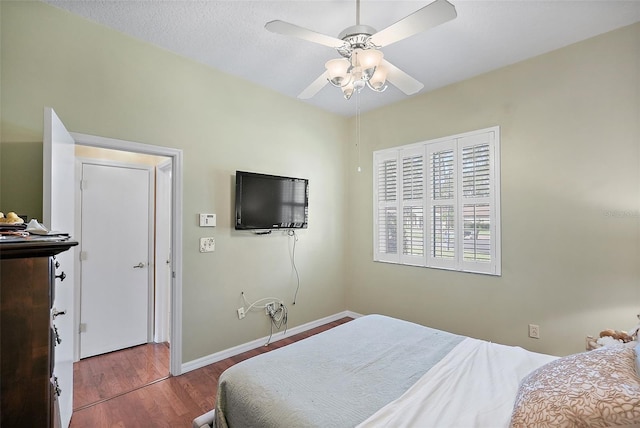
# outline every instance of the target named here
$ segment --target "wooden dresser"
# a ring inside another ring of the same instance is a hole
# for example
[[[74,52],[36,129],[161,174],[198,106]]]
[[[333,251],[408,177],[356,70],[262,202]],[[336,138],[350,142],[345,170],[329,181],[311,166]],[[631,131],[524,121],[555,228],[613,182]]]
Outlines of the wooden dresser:
[[[0,389],[0,427],[51,427],[57,424],[54,409],[56,390],[54,368],[54,358],[56,334],[53,329],[51,308],[54,298],[55,282],[63,273],[56,277],[54,256],[76,245],[76,241],[62,241],[40,240],[35,239],[0,242],[0,364],[1,368]]]

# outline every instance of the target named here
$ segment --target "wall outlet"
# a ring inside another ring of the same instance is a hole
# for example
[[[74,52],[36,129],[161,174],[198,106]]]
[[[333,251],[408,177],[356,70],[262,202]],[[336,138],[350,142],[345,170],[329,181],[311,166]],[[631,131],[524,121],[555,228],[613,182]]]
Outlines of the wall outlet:
[[[265,312],[267,316],[269,316],[276,311],[276,302],[270,302],[265,305]]]
[[[237,314],[239,319],[243,319],[245,316],[245,311],[244,307],[242,307],[237,309]]]
[[[540,337],[540,329],[538,325],[533,324],[529,324],[528,326],[529,332],[529,337],[539,339]]]
[[[204,238],[200,238],[200,251],[201,253],[208,252],[213,252],[215,249],[215,239],[212,237],[206,237]]]

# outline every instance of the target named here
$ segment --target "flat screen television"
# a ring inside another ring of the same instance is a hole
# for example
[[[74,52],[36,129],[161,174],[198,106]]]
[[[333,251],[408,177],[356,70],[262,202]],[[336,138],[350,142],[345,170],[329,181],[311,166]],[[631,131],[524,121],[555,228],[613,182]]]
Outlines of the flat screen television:
[[[241,171],[236,171],[235,216],[235,230],[259,230],[308,228],[308,179],[295,178]]]

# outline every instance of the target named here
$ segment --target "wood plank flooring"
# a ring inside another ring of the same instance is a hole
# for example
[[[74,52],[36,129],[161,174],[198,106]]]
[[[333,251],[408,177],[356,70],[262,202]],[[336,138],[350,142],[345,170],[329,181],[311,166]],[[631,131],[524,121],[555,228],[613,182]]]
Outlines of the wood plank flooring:
[[[212,409],[215,403],[218,378],[224,370],[239,362],[257,355],[282,347],[352,320],[347,317],[273,343],[267,347],[263,346],[181,375],[165,379],[73,412],[70,428],[107,427],[129,428],[140,427],[190,427],[194,418]],[[74,401],[74,408],[79,408]],[[83,395],[90,396],[87,391]],[[113,376],[119,376],[114,372]]]
[[[165,343],[150,343],[84,359],[74,364],[74,386],[73,409],[77,410],[97,402],[114,397],[141,387],[157,380],[168,377],[170,371],[169,364],[169,345]]]

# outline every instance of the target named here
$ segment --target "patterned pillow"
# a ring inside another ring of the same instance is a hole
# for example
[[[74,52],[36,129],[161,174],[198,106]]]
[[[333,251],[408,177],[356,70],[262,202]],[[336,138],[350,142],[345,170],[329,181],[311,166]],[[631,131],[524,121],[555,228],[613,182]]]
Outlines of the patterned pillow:
[[[603,427],[618,425],[640,424],[640,379],[635,366],[636,352],[631,348],[601,348],[597,350],[572,355],[555,360],[537,369],[524,378],[517,394],[511,421],[511,428],[552,427]]]

